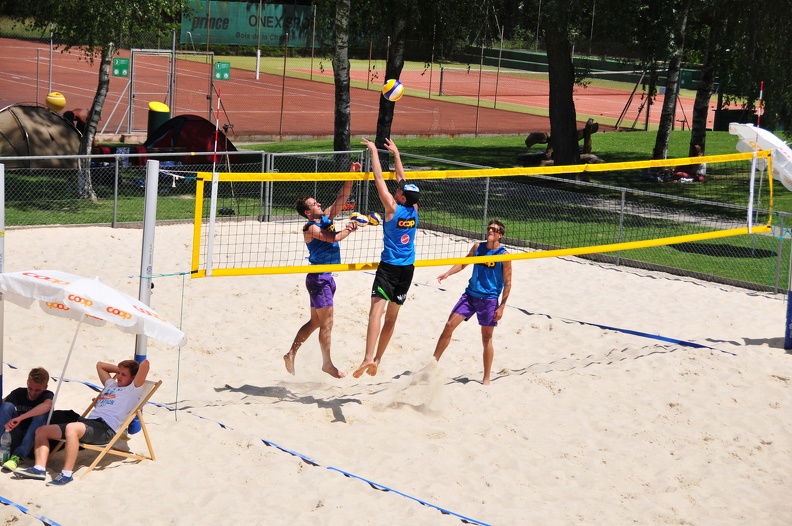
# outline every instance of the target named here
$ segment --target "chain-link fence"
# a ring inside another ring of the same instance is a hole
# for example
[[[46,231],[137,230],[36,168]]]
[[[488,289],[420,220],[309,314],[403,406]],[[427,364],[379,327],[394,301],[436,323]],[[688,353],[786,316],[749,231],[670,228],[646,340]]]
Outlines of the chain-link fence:
[[[198,40],[186,39],[177,32],[162,32],[119,43],[117,59],[127,61],[112,68],[113,74],[97,131],[102,135],[137,134],[147,131],[149,103],[165,103],[171,116],[193,114],[224,125],[231,140],[256,140],[289,137],[325,137],[333,135],[334,89],[333,48],[313,33],[300,48],[279,41],[276,45],[231,45],[216,43],[211,39]],[[487,47],[438,43],[430,33],[421,40],[408,40],[405,45],[405,62],[400,78],[414,103],[398,105],[391,131],[396,135],[521,134],[546,129],[549,98],[546,57],[540,50],[503,49],[503,43],[493,42]],[[56,32],[38,39],[8,39],[0,44],[0,61],[14,63],[12,75],[0,77],[0,107],[17,103],[44,103],[47,94],[55,90],[66,95],[67,110],[91,107],[98,83],[98,66],[83,59],[78,48],[64,54]],[[385,35],[354,35],[349,46],[352,135],[370,135],[376,127],[376,115],[370,111],[378,102],[392,43]],[[595,82],[574,95],[581,122],[591,115],[604,126],[615,125],[623,112],[627,120],[656,123],[660,113],[641,110],[630,95],[641,76],[634,66],[619,63],[619,69],[632,70],[621,77],[607,76],[624,84]],[[613,60],[576,57],[577,67],[591,73],[615,68]],[[692,99],[682,92],[679,104],[689,115],[692,111]],[[321,28],[326,21],[319,19],[314,25]]]
[[[678,194],[683,185],[666,185],[668,194],[546,176],[460,179],[439,179],[412,177],[422,188],[421,230],[426,233],[445,234],[467,239],[479,239],[490,217],[501,218],[507,225],[506,244],[521,250],[583,247],[682,235],[745,226],[748,208],[717,200],[717,193],[693,198]],[[93,224],[116,226],[142,221],[146,157],[160,160],[158,222],[194,220],[197,171],[240,172],[345,172],[351,160],[364,159],[364,152],[309,152],[289,155],[247,151],[218,154],[216,163],[189,166],[167,154],[136,154],[67,158],[74,162],[91,163],[91,185],[97,199],[79,198],[78,168],[5,168],[5,218],[9,228],[38,225]],[[788,288],[790,248],[787,225],[791,220],[789,214],[775,213],[776,235],[755,234],[584,256],[597,260],[705,279],[762,291],[781,292]],[[294,189],[287,183],[272,183],[266,201],[262,201],[262,184],[226,184],[218,189],[217,210],[238,221],[250,219],[261,222],[298,219],[294,210],[295,195],[311,194],[322,200],[335,198],[339,182],[317,182],[308,178]],[[354,209],[366,213],[381,206],[371,180],[357,183],[348,212]],[[439,159],[402,154],[407,171],[455,169],[471,166]],[[753,218],[759,225],[769,218],[767,209],[756,205]],[[438,257],[430,239],[423,248],[425,260]],[[467,243],[458,243],[459,254],[450,252],[442,257],[464,257],[468,248]],[[766,202],[766,187],[757,193],[757,203]],[[0,158],[0,163],[19,162],[20,158]],[[728,185],[725,179],[720,180],[720,196]]]
[[[5,167],[6,226],[20,226],[74,224],[104,224],[115,227],[123,223],[135,223],[143,220],[143,201],[146,172],[145,161],[150,158],[160,160],[159,193],[157,217],[160,221],[172,220],[189,221],[194,213],[195,172],[200,170],[235,171],[262,171],[264,167],[264,156],[253,152],[226,152],[218,155],[217,163],[190,165],[188,172],[183,171],[186,167],[171,154],[138,154],[125,152],[111,155],[94,155],[90,157],[70,156],[58,156],[50,159],[68,160],[74,168]],[[80,183],[80,165],[90,165],[90,188],[96,198],[85,197],[86,185]],[[29,160],[41,163],[42,157],[0,158],[0,164],[16,166]]]

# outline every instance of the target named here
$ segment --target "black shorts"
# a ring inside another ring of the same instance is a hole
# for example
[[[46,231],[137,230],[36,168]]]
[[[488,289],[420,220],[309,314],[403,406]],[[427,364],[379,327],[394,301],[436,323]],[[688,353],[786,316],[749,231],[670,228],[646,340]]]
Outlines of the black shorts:
[[[116,432],[106,423],[101,418],[95,419],[89,419],[81,417],[76,421],[82,422],[86,428],[85,433],[79,442],[96,445],[102,445],[106,444],[115,436]],[[59,425],[63,439],[66,435],[65,427],[70,423],[60,423]]]
[[[384,262],[380,262],[377,269],[371,293],[371,297],[380,297],[388,301],[391,301],[398,305],[403,305],[412,282],[414,271],[414,265],[398,266],[389,264]]]

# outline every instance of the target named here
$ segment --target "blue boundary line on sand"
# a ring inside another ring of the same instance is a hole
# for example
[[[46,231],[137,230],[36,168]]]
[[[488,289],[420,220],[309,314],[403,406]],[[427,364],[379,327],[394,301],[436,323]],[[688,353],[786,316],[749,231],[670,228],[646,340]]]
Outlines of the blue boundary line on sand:
[[[264,444],[296,457],[312,466],[323,468],[343,474],[345,477],[359,480],[368,484],[374,489],[381,491],[391,492],[418,503],[424,506],[433,508],[443,514],[455,517],[464,523],[485,526],[490,526],[489,523],[482,522],[452,511],[376,482],[332,466],[324,466],[312,459],[296,451],[288,449],[273,442],[265,439],[260,439]],[[191,412],[191,415],[207,421],[215,423],[224,429],[235,429],[220,422]],[[173,409],[164,404],[153,404],[168,410],[173,411]]]
[[[639,331],[590,322],[558,317],[557,319],[566,322],[595,327],[605,330],[610,330],[641,337],[680,345],[686,347],[704,349],[708,349],[735,356],[737,354],[731,352],[695,342]],[[543,316],[553,320],[553,317],[547,314],[531,312],[523,308],[506,305],[527,315],[532,315]]]
[[[34,514],[27,508],[19,504],[0,496],[0,503],[5,505],[14,507],[18,509],[25,514],[30,516],[36,519],[49,526],[61,526],[60,524],[52,520],[42,516]]]
[[[392,492],[401,496],[419,503],[419,504],[436,509],[443,514],[453,516],[459,519],[464,523],[485,526],[490,526],[489,524],[467,517],[427,502],[412,496],[364,478],[331,466],[326,466],[326,469],[338,472],[349,478],[357,479],[368,484],[374,489],[381,491]]]
[[[570,323],[575,323],[583,325],[596,327],[605,330],[609,330],[637,336],[666,342],[688,347],[704,349],[708,349],[735,356],[737,354],[694,342],[640,331],[584,321],[558,317],[557,319]],[[531,312],[526,309],[507,304],[507,307],[517,310],[527,315],[532,315],[543,316],[549,319],[554,319],[554,317],[548,314]],[[432,288],[445,292],[448,292],[445,288],[423,283],[413,282],[414,285]],[[369,274],[374,275],[371,271],[365,271]]]

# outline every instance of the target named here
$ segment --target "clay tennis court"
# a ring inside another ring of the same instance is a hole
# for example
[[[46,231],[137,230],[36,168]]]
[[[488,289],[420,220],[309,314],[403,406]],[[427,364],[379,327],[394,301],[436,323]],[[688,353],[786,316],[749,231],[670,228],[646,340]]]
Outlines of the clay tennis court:
[[[177,59],[172,115],[192,113],[216,121],[218,92],[220,96],[219,126],[227,125],[230,139],[240,141],[327,137],[333,134],[334,110],[334,86],[330,83],[263,74],[256,80],[254,71],[232,68],[230,80],[210,82],[211,64]],[[498,95],[496,109],[473,105],[450,102],[437,95],[439,68],[428,71],[404,70],[401,79],[407,88],[406,95],[397,103],[392,126],[393,136],[436,136],[517,135],[550,129],[548,117],[499,108],[530,107],[546,111],[548,103],[546,83],[526,85],[527,95]],[[53,51],[50,63],[50,48],[47,44],[0,38],[0,60],[4,67],[0,74],[0,106],[18,103],[43,103],[48,91],[59,91],[65,95],[68,109],[90,107],[97,85],[98,63],[90,64],[78,52],[64,53]],[[129,78],[112,76],[98,131],[104,134],[144,133],[147,125],[148,103],[154,101],[167,103],[169,76],[167,56],[137,54],[134,63],[134,75]],[[589,90],[576,89],[575,102],[581,128],[587,117],[601,118],[600,130],[608,129],[623,110],[630,94],[629,90]],[[353,136],[372,136],[375,132],[380,97],[372,82],[372,90],[351,88],[351,132]],[[629,127],[638,113],[637,97],[622,125]],[[657,123],[663,96],[658,96],[650,116],[650,123]],[[366,82],[368,71],[352,70],[351,77]],[[691,117],[693,100],[682,98],[681,103]],[[332,71],[325,69],[315,75],[332,77]],[[411,92],[432,93],[428,96],[411,96]],[[482,95],[479,100],[482,104],[494,97]],[[130,57],[126,49],[119,56]]]

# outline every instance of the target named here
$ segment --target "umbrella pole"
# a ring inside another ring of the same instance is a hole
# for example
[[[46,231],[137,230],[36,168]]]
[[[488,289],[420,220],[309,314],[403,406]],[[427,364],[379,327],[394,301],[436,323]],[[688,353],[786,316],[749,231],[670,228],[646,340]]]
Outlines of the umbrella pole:
[[[82,316],[79,321],[72,340],[69,352],[66,359],[54,397],[52,405],[47,418],[47,424],[50,424],[51,419],[61,386],[64,381],[64,375],[70,359],[73,350],[76,342],[77,335],[80,329],[83,320]]]
[[[0,273],[4,272],[5,250],[5,171],[4,164],[0,162]],[[2,293],[0,293],[0,400],[5,398],[3,386],[3,375],[4,363],[3,359],[4,353],[4,301]]]

